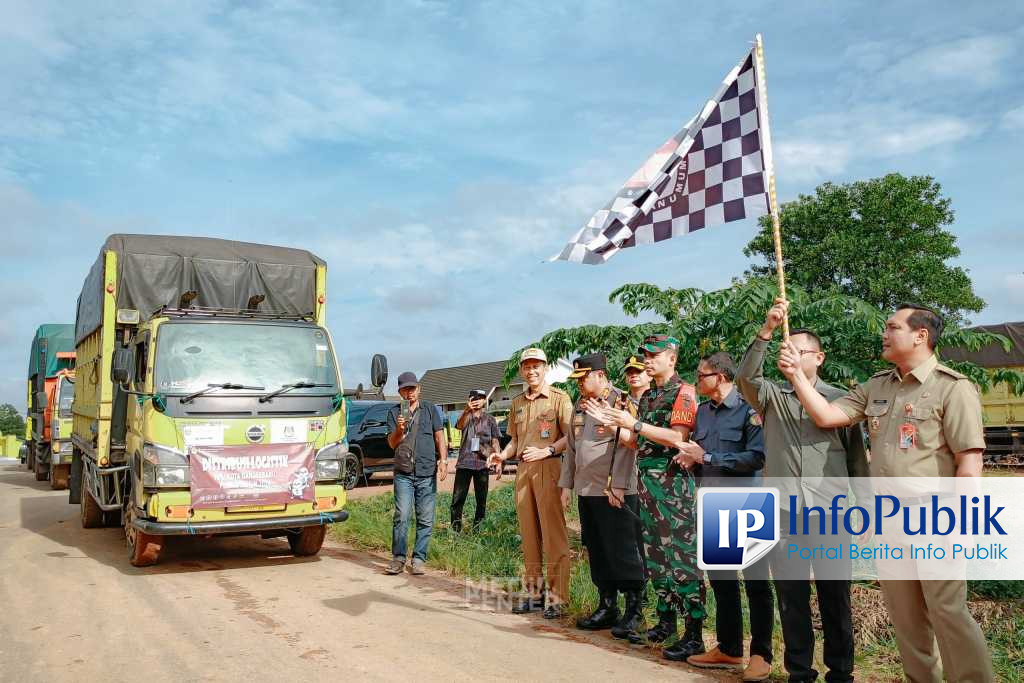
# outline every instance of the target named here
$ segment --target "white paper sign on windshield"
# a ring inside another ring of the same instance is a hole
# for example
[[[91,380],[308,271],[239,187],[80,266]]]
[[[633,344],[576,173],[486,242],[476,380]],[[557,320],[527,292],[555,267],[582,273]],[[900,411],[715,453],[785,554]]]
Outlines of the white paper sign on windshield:
[[[308,421],[303,419],[289,419],[287,420],[271,420],[271,443],[305,443],[308,439]]]
[[[188,424],[183,426],[183,435],[186,448],[193,446],[219,446],[224,445],[224,425],[216,423],[207,423],[203,424]]]

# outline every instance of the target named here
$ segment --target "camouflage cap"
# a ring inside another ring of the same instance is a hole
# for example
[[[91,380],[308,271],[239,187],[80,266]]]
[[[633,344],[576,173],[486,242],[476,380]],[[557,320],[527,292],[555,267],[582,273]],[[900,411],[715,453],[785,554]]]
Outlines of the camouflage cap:
[[[679,350],[679,341],[671,336],[662,334],[660,335],[651,335],[646,337],[638,349],[638,352],[641,356],[644,352],[653,353],[658,353],[667,349]]]

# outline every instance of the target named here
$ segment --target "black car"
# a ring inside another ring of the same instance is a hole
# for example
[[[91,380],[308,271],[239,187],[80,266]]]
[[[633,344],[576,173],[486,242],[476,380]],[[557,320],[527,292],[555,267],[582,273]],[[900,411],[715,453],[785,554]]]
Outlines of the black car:
[[[374,472],[391,472],[394,466],[394,452],[387,442],[387,413],[399,403],[395,401],[365,400],[348,400],[347,405],[347,436],[350,453],[355,456],[346,465],[345,488],[350,489],[367,480]]]

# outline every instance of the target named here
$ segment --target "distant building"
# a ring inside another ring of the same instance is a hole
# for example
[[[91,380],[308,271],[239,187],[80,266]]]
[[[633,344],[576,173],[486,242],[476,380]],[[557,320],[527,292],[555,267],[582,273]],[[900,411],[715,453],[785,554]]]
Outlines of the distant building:
[[[497,413],[509,410],[512,397],[524,391],[524,381],[517,376],[506,390],[502,385],[506,360],[491,362],[429,370],[425,372],[420,380],[422,398],[438,405],[446,413],[462,410],[466,407],[470,390],[480,389],[488,393],[488,412]]]

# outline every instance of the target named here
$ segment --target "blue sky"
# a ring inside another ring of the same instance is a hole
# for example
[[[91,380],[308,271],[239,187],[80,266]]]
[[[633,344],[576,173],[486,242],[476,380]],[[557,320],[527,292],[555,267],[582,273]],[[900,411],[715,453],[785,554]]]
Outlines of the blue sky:
[[[734,223],[656,246],[627,250],[602,267],[544,263],[658,145],[695,114],[758,31],[763,33],[780,196],[784,202],[826,180],[845,182],[893,172],[934,175],[953,202],[963,264],[988,305],[975,323],[1024,319],[1024,250],[1019,219],[1024,143],[1024,7],[1020,3],[870,2],[570,3],[445,2],[307,3],[210,2],[68,3],[0,2],[0,292],[0,401],[24,406],[24,374],[31,335],[38,323],[72,321],[80,284],[107,233],[119,232],[194,234],[306,247],[330,262],[329,321],[348,384],[366,380],[370,354],[384,351],[397,372],[499,359],[557,326],[624,321],[606,295],[619,283],[643,280],[665,286],[722,287],[750,262],[740,251],[757,229],[752,222]]]

